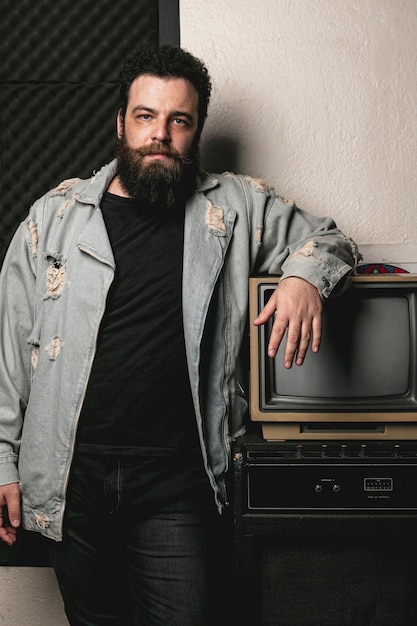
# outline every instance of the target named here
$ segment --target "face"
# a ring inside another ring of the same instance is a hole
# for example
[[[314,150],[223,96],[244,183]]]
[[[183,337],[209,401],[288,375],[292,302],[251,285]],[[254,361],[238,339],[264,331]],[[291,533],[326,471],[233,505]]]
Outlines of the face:
[[[122,187],[130,196],[139,198],[153,204],[172,204],[173,200],[184,191],[184,186],[190,186],[195,178],[197,157],[198,93],[191,83],[184,79],[174,78],[164,79],[151,75],[142,75],[133,82],[130,89],[127,109],[124,119],[119,112],[117,123],[119,144],[118,148],[119,176]]]
[[[152,75],[141,75],[131,85],[124,124],[119,113],[118,120],[118,137],[122,137],[124,125],[125,138],[129,146],[134,149],[150,147],[163,147],[164,149],[151,155],[144,160],[144,164],[150,163],[156,160],[165,161],[170,158],[164,154],[167,146],[178,152],[180,156],[184,156],[191,147],[197,130],[198,114],[198,93],[191,83],[184,79],[176,78],[163,79]]]

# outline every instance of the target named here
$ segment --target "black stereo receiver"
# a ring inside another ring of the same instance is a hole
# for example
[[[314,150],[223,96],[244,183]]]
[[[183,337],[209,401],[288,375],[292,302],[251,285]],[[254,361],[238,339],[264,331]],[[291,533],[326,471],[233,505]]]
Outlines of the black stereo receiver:
[[[235,445],[234,454],[235,472],[241,472],[242,491],[244,500],[241,507],[248,512],[267,513],[328,512],[377,513],[417,513],[417,441],[365,442],[356,441],[308,442],[302,443],[298,441],[269,442],[245,437],[243,443]]]

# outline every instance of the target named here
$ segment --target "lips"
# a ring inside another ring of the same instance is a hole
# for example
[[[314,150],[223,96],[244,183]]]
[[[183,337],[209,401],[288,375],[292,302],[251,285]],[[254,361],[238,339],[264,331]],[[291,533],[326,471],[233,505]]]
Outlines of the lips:
[[[172,158],[170,154],[160,153],[150,153],[145,156],[148,156],[152,158],[159,159],[161,159]]]

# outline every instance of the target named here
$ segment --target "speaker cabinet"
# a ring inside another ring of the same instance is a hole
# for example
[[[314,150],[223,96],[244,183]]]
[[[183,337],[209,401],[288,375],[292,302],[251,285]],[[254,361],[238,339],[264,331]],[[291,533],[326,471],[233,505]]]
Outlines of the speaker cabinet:
[[[349,507],[313,506],[309,495],[303,508],[300,498],[287,498],[287,502],[295,502],[294,511],[287,505],[281,510],[277,507],[278,497],[265,498],[265,491],[280,490],[279,468],[282,457],[286,457],[282,467],[287,491],[301,486],[297,469],[297,481],[291,482],[291,457],[279,442],[265,442],[260,438],[243,437],[234,449],[235,575],[235,592],[237,623],[246,626],[409,626],[417,624],[417,516],[414,510],[403,511],[399,502],[395,498],[391,507],[361,510],[363,494],[357,493],[358,508],[353,507],[354,495],[350,494]],[[274,465],[274,472],[265,474],[265,485],[249,481],[252,464],[259,465],[263,462]],[[262,501],[275,504],[270,509],[250,506],[257,494],[248,494],[249,486],[263,490]],[[303,463],[307,485],[312,480],[309,464],[304,458]],[[388,483],[384,481],[371,483],[382,491]],[[294,466],[300,468],[298,461],[294,459]],[[309,462],[317,466],[314,458]],[[408,493],[407,502],[412,500]]]
[[[308,523],[306,519],[306,529],[296,536],[287,536],[283,528],[281,535],[251,535],[237,543],[237,548],[245,554],[237,559],[238,572],[236,594],[240,623],[249,626],[337,626],[341,625],[362,626],[414,626],[417,622],[416,541],[397,536],[394,532],[377,536],[337,534],[338,521],[334,521],[333,535],[309,535]]]

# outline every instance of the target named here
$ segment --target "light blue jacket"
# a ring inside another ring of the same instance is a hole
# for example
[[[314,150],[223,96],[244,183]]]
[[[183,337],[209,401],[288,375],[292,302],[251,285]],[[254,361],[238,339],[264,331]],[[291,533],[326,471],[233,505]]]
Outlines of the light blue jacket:
[[[99,205],[103,194],[115,173],[116,163],[112,161],[89,180],[72,179],[64,182],[35,203],[15,234],[6,256],[0,278],[0,484],[21,481],[23,526],[27,529],[39,531],[56,540],[61,540],[66,488],[73,452],[78,420],[95,353],[97,337],[115,267],[114,259]],[[303,277],[315,285],[325,298],[347,282],[356,257],[355,244],[341,234],[330,219],[313,217],[280,198],[261,181],[226,173],[215,177],[202,174],[199,187],[186,206],[184,245],[183,298],[184,329],[190,380],[204,461],[219,509],[226,503],[224,476],[228,468],[231,439],[241,431],[248,403],[234,374],[247,318],[249,275],[266,273]]]

